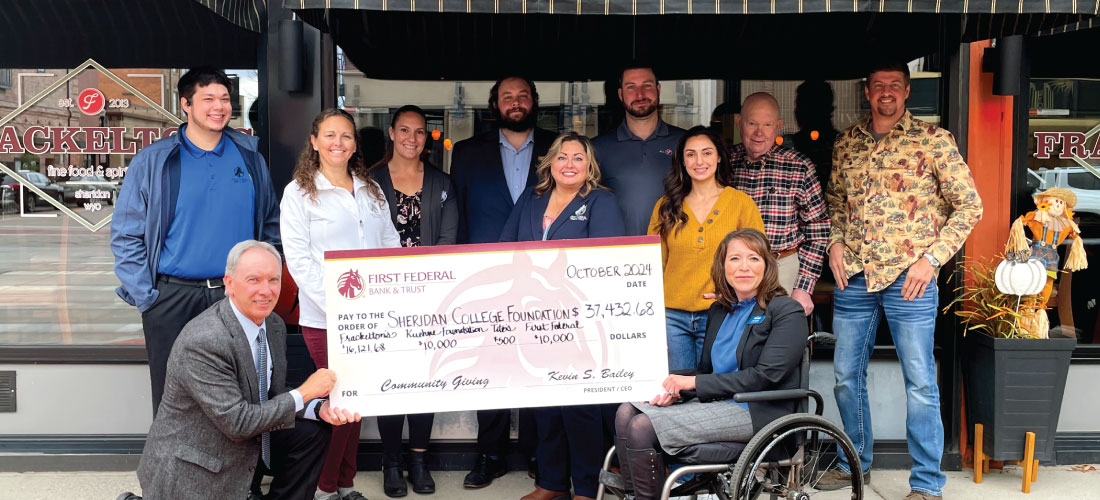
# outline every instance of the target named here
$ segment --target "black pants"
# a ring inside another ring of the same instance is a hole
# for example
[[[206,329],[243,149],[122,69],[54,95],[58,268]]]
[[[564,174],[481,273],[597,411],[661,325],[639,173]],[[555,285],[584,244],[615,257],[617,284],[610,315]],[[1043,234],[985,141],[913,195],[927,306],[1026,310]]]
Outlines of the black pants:
[[[503,457],[506,453],[510,436],[510,430],[511,410],[505,409],[498,410],[477,410],[478,429],[477,440],[478,452],[485,455]],[[537,440],[536,427],[533,410],[528,408],[519,409],[519,419],[518,438],[519,452],[525,457],[530,458],[534,457]]]
[[[601,405],[577,405],[575,406],[534,408],[538,438],[537,458],[539,471],[538,486],[553,491],[569,491],[571,486],[577,496],[595,497],[598,486],[598,476],[605,450]]]
[[[387,415],[377,417],[379,432],[382,441],[384,454],[390,456],[399,456],[402,451],[402,431],[406,415]],[[409,448],[426,450],[429,444],[435,413],[426,413],[424,414],[411,414],[407,415],[409,426]]]
[[[224,288],[211,288],[169,283],[162,278],[157,281],[156,288],[159,292],[159,297],[151,308],[142,313],[142,321],[149,365],[153,410],[155,416],[163,395],[168,359],[175,341],[185,325],[199,314],[224,297]]]
[[[297,419],[293,428],[271,432],[271,469],[265,467],[260,459],[258,463],[251,487],[252,492],[259,493],[263,475],[272,475],[273,479],[267,494],[262,496],[264,500],[308,500],[313,498],[318,482],[331,434],[332,427],[325,422]]]

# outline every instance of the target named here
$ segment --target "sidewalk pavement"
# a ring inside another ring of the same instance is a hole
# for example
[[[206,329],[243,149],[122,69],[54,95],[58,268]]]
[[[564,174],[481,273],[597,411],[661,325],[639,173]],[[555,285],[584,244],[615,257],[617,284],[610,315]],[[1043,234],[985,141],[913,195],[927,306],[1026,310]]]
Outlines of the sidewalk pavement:
[[[1030,494],[1021,493],[1021,469],[1007,465],[1003,471],[993,470],[984,476],[983,484],[974,484],[970,470],[947,473],[948,479],[944,492],[946,500],[995,500],[1010,499],[1033,500],[1094,500],[1100,497],[1100,470],[1085,472],[1072,471],[1068,466],[1041,467]],[[138,491],[139,485],[134,472],[60,472],[8,473],[0,472],[0,498],[7,500],[114,500],[123,491]],[[465,471],[435,471],[433,475],[437,484],[437,493],[428,497],[410,493],[407,499],[415,500],[421,497],[442,500],[459,500],[488,499],[517,500],[533,489],[532,481],[524,472],[511,472],[485,489],[470,490],[460,487]],[[908,492],[908,470],[874,470],[872,474],[872,484],[864,489],[865,500],[901,500]],[[381,490],[381,472],[359,472],[355,481],[357,489],[371,500],[386,500]],[[813,500],[840,500],[849,498],[849,490],[813,494]]]

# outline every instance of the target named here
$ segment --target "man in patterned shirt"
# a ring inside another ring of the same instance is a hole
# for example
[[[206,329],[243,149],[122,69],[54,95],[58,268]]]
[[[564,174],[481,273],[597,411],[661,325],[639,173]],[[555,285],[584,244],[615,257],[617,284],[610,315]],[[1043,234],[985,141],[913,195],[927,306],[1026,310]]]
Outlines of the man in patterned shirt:
[[[860,454],[860,468],[869,482],[873,440],[867,391],[867,362],[881,314],[887,318],[905,380],[908,449],[913,461],[906,500],[940,499],[946,479],[940,468],[944,439],[933,350],[935,321],[938,307],[937,271],[940,264],[955,255],[982,214],[982,205],[969,170],[949,132],[916,119],[903,106],[910,92],[908,67],[904,64],[883,63],[870,70],[864,91],[871,105],[871,118],[846,129],[836,140],[830,185],[826,192],[832,223],[829,239],[829,265],[836,278],[833,327],[838,339],[834,353],[835,395],[845,429]],[[825,472],[817,487],[834,490],[850,480],[851,465],[841,458],[836,469]]]
[[[778,102],[769,94],[760,91],[747,97],[735,119],[742,141],[731,149],[731,160],[733,175],[733,187],[746,193],[754,200],[762,216],[771,248],[778,258],[779,282],[803,307],[808,316],[813,310],[812,293],[822,269],[830,222],[812,161],[799,151],[776,145],[776,138],[782,126]]]

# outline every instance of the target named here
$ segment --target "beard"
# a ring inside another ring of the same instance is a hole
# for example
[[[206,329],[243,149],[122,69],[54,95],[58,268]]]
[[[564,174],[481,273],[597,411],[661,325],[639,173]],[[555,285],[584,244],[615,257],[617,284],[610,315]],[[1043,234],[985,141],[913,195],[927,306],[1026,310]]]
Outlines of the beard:
[[[537,120],[537,109],[533,109],[524,114],[520,119],[512,119],[509,113],[501,112],[498,108],[497,113],[500,126],[508,130],[516,132],[522,132],[534,128]]]
[[[647,104],[641,105],[640,107],[630,106],[624,106],[627,113],[636,118],[644,118],[649,116],[655,112],[658,107],[658,103],[654,101],[647,101]]]

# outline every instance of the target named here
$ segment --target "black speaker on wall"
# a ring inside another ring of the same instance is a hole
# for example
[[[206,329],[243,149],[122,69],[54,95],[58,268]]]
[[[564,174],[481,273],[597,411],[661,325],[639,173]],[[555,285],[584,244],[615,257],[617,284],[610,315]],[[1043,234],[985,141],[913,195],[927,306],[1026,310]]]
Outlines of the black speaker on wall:
[[[299,20],[288,20],[280,20],[279,31],[279,86],[280,90],[291,92],[300,92],[305,90],[305,71],[304,22]]]
[[[993,94],[1003,96],[1021,96],[1022,84],[1023,59],[1025,55],[1024,45],[1025,41],[1023,34],[996,39],[996,47],[986,49],[983,55],[983,72],[993,72]]]

